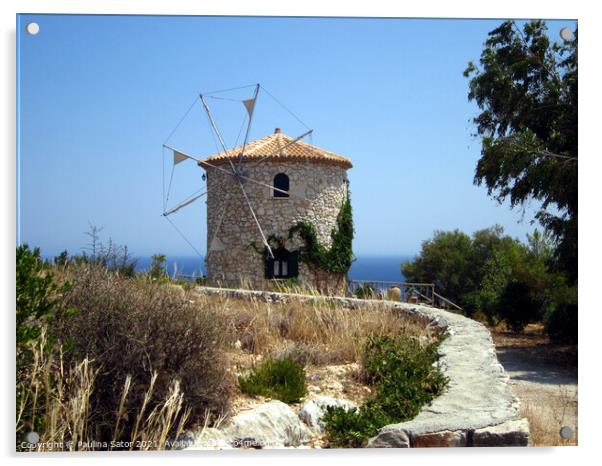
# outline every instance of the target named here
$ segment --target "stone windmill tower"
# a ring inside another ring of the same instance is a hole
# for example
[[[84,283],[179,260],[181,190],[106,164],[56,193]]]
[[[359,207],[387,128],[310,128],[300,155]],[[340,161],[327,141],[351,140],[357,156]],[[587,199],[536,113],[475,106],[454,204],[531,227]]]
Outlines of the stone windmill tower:
[[[278,279],[296,278],[303,284],[315,286],[316,277],[307,264],[299,261],[299,248],[304,247],[303,241],[295,235],[289,239],[289,228],[301,221],[314,225],[318,241],[327,248],[331,246],[331,234],[342,206],[348,195],[347,170],[353,166],[349,159],[286,135],[277,128],[272,134],[247,144],[242,159],[239,159],[243,146],[215,154],[197,163],[207,171],[207,247],[206,262],[209,283],[236,286],[243,282],[260,289],[269,287],[271,280]],[[218,167],[228,167],[229,161],[236,162],[244,177],[256,182],[244,181],[244,193],[237,185],[237,179]],[[340,277],[327,275],[320,278],[326,281],[324,288],[333,291],[341,287]],[[263,244],[261,229],[266,240],[271,238],[272,254],[260,254],[254,246]]]
[[[351,241],[353,236],[347,170],[353,166],[349,159],[301,140],[313,132],[312,129],[295,138],[285,135],[277,127],[274,133],[254,141],[248,141],[254,110],[260,86],[256,84],[253,98],[240,101],[246,110],[247,128],[243,144],[228,150],[212,116],[204,94],[199,97],[222,150],[202,160],[164,144],[164,148],[173,151],[173,167],[190,158],[206,171],[204,192],[190,197],[169,211],[166,206],[171,186],[171,180],[164,203],[164,217],[168,216],[207,195],[207,251],[205,257],[209,284],[227,286],[245,285],[260,289],[271,288],[277,280],[297,279],[300,283],[330,293],[340,293],[346,290],[346,273],[351,263]]]

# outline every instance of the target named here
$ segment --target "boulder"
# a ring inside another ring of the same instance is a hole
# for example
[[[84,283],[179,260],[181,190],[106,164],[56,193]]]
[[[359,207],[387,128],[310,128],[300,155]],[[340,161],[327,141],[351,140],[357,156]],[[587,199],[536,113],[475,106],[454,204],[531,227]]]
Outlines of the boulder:
[[[407,432],[402,429],[397,430],[383,431],[368,441],[367,448],[410,448],[410,440]]]
[[[321,433],[324,427],[322,419],[326,413],[327,406],[342,407],[347,410],[356,406],[351,401],[342,399],[337,399],[326,396],[316,396],[304,403],[299,412],[299,417],[316,432]]]
[[[274,400],[257,406],[234,417],[224,431],[230,445],[234,447],[243,448],[278,448],[292,446],[298,446],[310,440],[312,436],[311,432],[288,405],[280,401]]]

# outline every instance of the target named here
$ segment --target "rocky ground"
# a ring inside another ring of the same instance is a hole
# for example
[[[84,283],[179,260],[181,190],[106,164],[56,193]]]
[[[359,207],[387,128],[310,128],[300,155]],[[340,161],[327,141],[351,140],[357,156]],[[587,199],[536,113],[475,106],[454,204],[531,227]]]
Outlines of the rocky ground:
[[[578,432],[577,423],[578,394],[577,371],[577,347],[554,345],[543,335],[541,325],[529,325],[522,334],[515,334],[500,328],[493,329],[492,333],[498,358],[511,380],[511,386],[515,394],[521,400],[521,412],[529,420],[532,444],[536,446],[569,445],[576,445]],[[561,438],[560,429],[565,426],[569,427],[574,432],[570,438]]]
[[[338,400],[346,406],[359,406],[365,398],[371,394],[371,389],[359,381],[359,366],[356,362],[347,364],[342,364],[306,367],[306,371],[308,386],[308,395],[300,402],[289,405],[290,411],[300,418],[311,430],[298,444],[313,448],[322,448],[325,444],[323,433],[319,426],[320,411],[321,406],[316,407],[315,404],[335,404]],[[232,400],[230,415],[235,418],[240,415],[244,418],[249,412],[260,413],[266,403],[270,405],[271,414],[288,412],[288,408],[278,403],[271,403],[269,399],[259,396],[238,392]],[[260,363],[263,358],[259,355],[254,356],[240,352],[230,354],[231,359],[237,363],[237,373],[242,373],[251,366],[251,363]],[[293,423],[297,423],[297,419],[292,419]],[[285,413],[283,418],[288,418]],[[199,438],[195,443],[199,444]]]

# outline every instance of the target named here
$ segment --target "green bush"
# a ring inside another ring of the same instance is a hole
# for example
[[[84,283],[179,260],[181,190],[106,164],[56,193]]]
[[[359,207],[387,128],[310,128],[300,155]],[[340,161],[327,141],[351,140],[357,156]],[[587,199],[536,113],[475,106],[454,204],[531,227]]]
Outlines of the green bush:
[[[577,344],[578,340],[578,325],[577,304],[567,304],[558,307],[552,310],[547,314],[544,322],[545,326],[545,331],[553,342],[565,344]]]
[[[260,395],[280,400],[286,403],[293,403],[298,401],[307,393],[306,378],[303,366],[290,359],[277,359],[267,358],[259,367],[253,366],[250,373],[246,376],[239,377],[239,384],[242,392],[251,394]]]
[[[364,380],[375,388],[377,394],[364,402],[360,408],[347,411],[340,407],[332,407],[327,410],[324,420],[330,443],[337,447],[360,447],[371,437],[375,435],[380,427],[393,422],[401,422],[414,418],[423,406],[431,401],[442,391],[447,383],[447,379],[436,366],[437,356],[435,343],[424,347],[414,338],[403,336],[393,338],[386,336],[371,336],[365,347],[362,362]]]
[[[527,242],[523,243],[504,234],[502,227],[496,226],[492,228],[476,231],[471,237],[457,230],[449,232],[435,232],[433,239],[423,242],[421,251],[414,261],[404,264],[402,270],[407,280],[413,282],[434,282],[437,292],[461,306],[464,314],[470,317],[478,316],[485,319],[491,326],[503,321],[515,331],[521,331],[529,322],[542,320],[555,309],[576,302],[576,298],[567,300],[567,294],[562,291],[568,287],[568,277],[554,266],[555,245],[549,233],[536,231],[527,237]]]
[[[371,406],[363,405],[360,412],[357,408],[352,408],[348,410],[342,407],[328,406],[323,421],[325,422],[329,443],[332,446],[341,448],[359,448],[363,447],[368,439],[376,434],[379,428],[394,421],[381,409],[375,406]]]
[[[16,251],[16,313],[17,345],[23,345],[39,336],[41,326],[48,322],[63,318],[74,311],[63,307],[59,303],[60,296],[72,287],[69,283],[59,284],[47,264],[41,259],[39,247],[31,251],[28,245],[24,244],[18,247]]]
[[[55,349],[55,335],[45,333],[42,339],[41,334],[48,324],[62,321],[75,313],[74,309],[62,305],[61,296],[72,288],[68,282],[61,283],[52,272],[51,267],[41,259],[39,247],[31,251],[26,243],[16,248],[16,411],[18,421],[16,431],[19,442],[23,434],[32,431],[41,432],[44,428],[44,416],[39,415],[46,410],[48,395],[55,383],[51,376],[44,378],[44,383],[36,384],[34,390],[30,390],[34,363],[39,368],[43,361],[50,361],[59,357]],[[33,353],[34,347],[37,351],[37,358]],[[33,391],[35,391],[35,396],[27,396]]]
[[[376,295],[376,291],[372,283],[363,283],[362,286],[357,288],[353,293],[354,296],[360,299],[373,299]]]
[[[517,332],[522,331],[527,324],[537,319],[539,307],[537,302],[533,298],[530,286],[526,283],[521,281],[513,280],[507,284],[500,298],[499,309],[500,316],[512,331]]]
[[[167,281],[168,278],[166,268],[166,256],[163,254],[156,254],[151,257],[152,260],[149,273],[149,276],[153,279],[160,281]]]

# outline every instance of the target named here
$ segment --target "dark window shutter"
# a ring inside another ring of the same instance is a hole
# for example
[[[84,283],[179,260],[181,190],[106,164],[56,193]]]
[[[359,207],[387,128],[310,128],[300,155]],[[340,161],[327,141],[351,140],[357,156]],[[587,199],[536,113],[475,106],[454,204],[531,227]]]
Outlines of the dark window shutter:
[[[298,254],[299,254],[298,250],[296,251],[290,252],[288,260],[288,277],[297,277],[298,275]]]
[[[268,256],[265,260],[265,278],[268,279],[273,279],[274,277],[273,273],[274,269],[274,259],[272,259]]]

